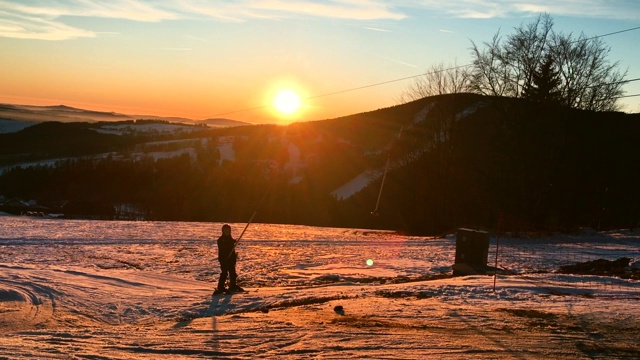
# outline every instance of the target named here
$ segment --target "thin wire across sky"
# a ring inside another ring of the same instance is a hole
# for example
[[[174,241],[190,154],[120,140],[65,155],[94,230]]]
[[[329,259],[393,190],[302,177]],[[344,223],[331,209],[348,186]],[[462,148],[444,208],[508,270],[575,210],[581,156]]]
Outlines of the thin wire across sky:
[[[424,72],[420,74],[399,78],[381,82],[374,83],[356,87],[307,97],[303,98],[303,100],[308,100],[332,96],[341,94],[379,86],[412,79],[435,73],[447,71],[468,67],[474,64],[466,64],[430,72]],[[578,39],[575,41],[585,41],[604,37],[623,33],[638,30],[640,30],[640,26],[637,27],[629,28],[584,39]],[[242,109],[216,114],[210,117],[215,117],[237,113],[262,109],[270,107],[270,105],[264,105]],[[640,96],[640,93],[627,95],[616,97],[619,99]],[[640,77],[628,80],[624,80],[616,83],[628,83],[640,80]]]

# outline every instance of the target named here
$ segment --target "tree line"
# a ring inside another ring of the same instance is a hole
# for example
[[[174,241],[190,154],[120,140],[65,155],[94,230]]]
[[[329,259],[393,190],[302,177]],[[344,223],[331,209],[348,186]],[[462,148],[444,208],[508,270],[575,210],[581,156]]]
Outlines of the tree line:
[[[637,226],[640,219],[640,190],[637,186],[640,170],[635,166],[640,135],[640,115],[586,111],[553,106],[542,106],[518,99],[467,94],[452,94],[422,99],[407,104],[342,118],[283,126],[253,126],[219,130],[194,152],[164,159],[148,156],[137,159],[123,157],[79,158],[59,161],[55,166],[13,168],[0,175],[0,191],[6,198],[17,197],[53,205],[66,201],[87,201],[103,204],[129,204],[142,211],[147,219],[195,221],[246,221],[256,212],[255,221],[314,225],[392,229],[417,234],[441,234],[459,227],[511,230],[570,230],[583,226],[601,229]],[[330,195],[333,191],[368,169],[383,168],[387,158],[392,159],[376,218],[372,215],[381,186],[381,178],[377,177],[352,196],[342,200]],[[235,160],[222,160],[217,140],[232,137]],[[428,108],[423,119],[416,121],[416,114]]]
[[[637,145],[640,141],[640,116],[614,112],[598,112],[535,104],[520,99],[451,94],[426,99],[438,100],[429,113],[429,119],[422,126],[406,127],[394,148],[413,147],[414,157],[405,160],[406,164],[393,169],[387,174],[379,217],[374,222],[389,228],[402,229],[420,233],[445,233],[462,226],[507,231],[569,231],[583,226],[596,229],[633,228],[640,225],[640,189],[637,185],[640,169],[634,165],[637,161]],[[376,197],[380,184],[380,180],[349,200],[352,210]],[[360,216],[361,225],[372,224],[371,220]],[[475,110],[464,118],[458,117],[470,108]],[[422,149],[416,152],[413,143],[421,144]],[[425,99],[416,102],[426,105]]]

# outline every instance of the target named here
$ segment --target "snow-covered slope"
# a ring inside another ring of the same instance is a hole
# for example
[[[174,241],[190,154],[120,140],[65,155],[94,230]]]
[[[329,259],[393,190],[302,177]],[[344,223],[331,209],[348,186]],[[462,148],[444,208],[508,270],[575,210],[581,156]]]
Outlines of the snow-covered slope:
[[[348,198],[362,190],[372,182],[383,176],[386,169],[387,168],[367,169],[333,191],[331,195],[340,201]],[[402,130],[410,130],[412,127],[428,121],[430,113],[437,103],[436,100],[428,103],[419,111],[414,115],[412,123]],[[424,152],[424,148],[416,148],[412,153],[406,154],[401,158],[395,158],[388,164],[388,169],[393,169],[402,164],[406,164],[407,161],[412,158],[417,158],[420,154]],[[471,115],[480,108],[487,105],[482,100],[471,104],[455,115],[455,120],[458,121],[467,116]],[[387,151],[393,144],[391,143],[386,146]],[[402,129],[398,136],[401,137]]]
[[[495,290],[492,276],[449,277],[450,267],[454,260],[455,238],[408,237],[386,231],[261,224],[252,224],[238,246],[240,280],[249,293],[211,297],[218,270],[214,243],[221,224],[168,222],[117,222],[50,220],[3,216],[0,221],[6,231],[0,234],[0,268],[0,358],[107,358],[111,359],[204,358],[326,358],[345,359],[368,358],[409,359],[632,358],[639,353],[640,283],[606,277],[590,277],[591,285],[583,289],[585,276],[558,276],[552,273],[529,274],[523,277],[498,275]],[[587,246],[603,258],[625,254],[637,260],[639,235],[629,232],[548,239],[559,246]],[[574,263],[551,245],[535,256],[511,258],[509,265],[521,268],[546,266],[550,259],[559,263]],[[532,245],[529,239],[501,239],[505,244]],[[235,237],[246,224],[232,224]]]

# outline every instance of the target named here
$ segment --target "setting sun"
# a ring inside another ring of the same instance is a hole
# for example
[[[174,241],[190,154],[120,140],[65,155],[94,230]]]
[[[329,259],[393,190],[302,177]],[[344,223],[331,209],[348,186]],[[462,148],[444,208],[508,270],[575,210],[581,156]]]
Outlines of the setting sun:
[[[299,95],[294,91],[290,89],[285,89],[280,91],[274,96],[273,104],[278,111],[279,112],[284,115],[292,115],[298,111],[301,106],[301,99]]]

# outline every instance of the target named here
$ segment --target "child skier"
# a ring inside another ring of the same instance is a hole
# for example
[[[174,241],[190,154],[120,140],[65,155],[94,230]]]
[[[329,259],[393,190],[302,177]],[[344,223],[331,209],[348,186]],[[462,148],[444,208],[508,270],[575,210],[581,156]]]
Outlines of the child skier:
[[[220,263],[221,272],[217,288],[216,289],[213,294],[215,295],[227,292],[243,292],[244,290],[236,284],[237,274],[235,267],[236,266],[237,254],[235,250],[236,242],[231,235],[231,229],[230,225],[226,224],[222,226],[222,235],[217,239],[218,253],[218,259]],[[225,283],[228,277],[229,279],[229,288],[225,290]]]

